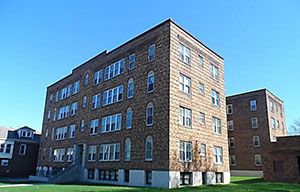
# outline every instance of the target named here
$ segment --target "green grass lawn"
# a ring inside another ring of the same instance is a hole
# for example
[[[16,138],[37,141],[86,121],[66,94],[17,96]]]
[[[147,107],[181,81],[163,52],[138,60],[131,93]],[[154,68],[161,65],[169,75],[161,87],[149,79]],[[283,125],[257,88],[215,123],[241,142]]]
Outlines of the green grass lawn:
[[[177,189],[165,190],[167,189],[149,188],[121,187],[115,186],[110,186],[88,185],[75,185],[71,184],[67,185],[47,185],[49,184],[42,185],[38,185],[22,187],[0,188],[0,191],[11,192],[34,192],[38,191],[45,192],[127,192],[159,192],[164,191],[179,192],[194,192],[198,191],[203,192],[227,192],[225,191],[234,192],[257,192],[261,191],[272,192],[296,192],[300,191],[300,185],[296,184],[277,183],[263,182],[262,178],[248,177],[232,177],[232,182],[228,185],[216,185],[193,187],[189,187]]]

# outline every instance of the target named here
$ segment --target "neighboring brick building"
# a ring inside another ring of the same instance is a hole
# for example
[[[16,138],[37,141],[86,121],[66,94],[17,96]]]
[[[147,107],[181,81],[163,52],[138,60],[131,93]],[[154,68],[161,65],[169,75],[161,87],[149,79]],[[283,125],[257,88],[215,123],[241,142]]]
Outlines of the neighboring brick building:
[[[276,142],[272,143],[270,150],[264,161],[265,166],[263,167],[264,175],[264,180],[268,181],[285,182],[289,182],[300,183],[300,136],[287,136],[285,137],[278,137]]]
[[[51,85],[47,89],[41,144],[38,165],[38,176],[48,176],[50,182],[60,182],[74,180],[123,185],[172,188],[184,185],[194,185],[224,183],[230,183],[229,161],[226,125],[226,111],[224,83],[224,66],[223,59],[174,22],[169,19],[109,52],[106,50],[73,70],[71,74]]]
[[[27,177],[30,175],[35,174],[37,164],[40,138],[40,135],[35,133],[35,130],[26,126],[18,129],[9,128],[5,127],[0,127],[0,178],[12,177],[16,178],[17,177]]]
[[[285,119],[284,107],[284,103],[278,98],[266,89],[257,90],[249,92],[226,97],[227,109],[227,117],[228,135],[231,175],[254,176],[263,176],[263,169],[266,165],[264,160],[270,149],[271,143],[276,141],[276,137],[287,135],[287,131]]]

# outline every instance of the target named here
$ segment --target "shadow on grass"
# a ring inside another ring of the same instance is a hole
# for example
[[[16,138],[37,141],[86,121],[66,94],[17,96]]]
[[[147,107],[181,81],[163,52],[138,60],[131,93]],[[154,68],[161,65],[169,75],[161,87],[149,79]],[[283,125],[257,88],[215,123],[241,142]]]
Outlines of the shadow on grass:
[[[244,180],[233,181],[230,183],[235,184],[246,184],[259,183],[264,182],[263,178],[256,178],[252,179],[248,179]]]

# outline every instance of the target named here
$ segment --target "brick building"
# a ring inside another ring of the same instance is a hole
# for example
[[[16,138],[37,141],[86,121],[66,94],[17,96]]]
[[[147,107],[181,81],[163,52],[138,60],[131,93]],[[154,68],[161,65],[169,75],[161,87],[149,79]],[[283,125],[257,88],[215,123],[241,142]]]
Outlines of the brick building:
[[[51,85],[47,89],[41,144],[39,155],[37,176],[47,176],[49,182],[61,182],[75,180],[122,185],[172,188],[187,185],[194,185],[224,183],[230,183],[229,161],[226,125],[226,111],[224,83],[224,67],[223,58],[218,55],[173,21],[169,19],[164,22],[143,33],[111,51],[104,51],[88,61],[72,70],[71,74]]]
[[[0,127],[0,164],[1,162],[0,169],[0,178],[17,177],[21,178],[22,177],[27,177],[30,175],[35,174],[36,170],[38,155],[39,147],[40,135],[35,133],[35,130],[26,126],[18,129],[9,128],[5,127]]]
[[[267,156],[265,160],[265,165],[263,169],[264,173],[264,180],[268,181],[283,182],[289,182],[300,183],[300,136],[287,136],[283,137],[278,137],[276,142],[272,143],[271,147]]]
[[[268,163],[265,159],[270,149],[272,143],[276,141],[276,136],[283,136],[287,135],[287,131],[285,119],[284,104],[279,98],[266,89],[257,90],[249,92],[226,97],[227,109],[227,117],[228,139],[230,159],[230,167],[232,175],[253,176],[263,176],[263,169]]]

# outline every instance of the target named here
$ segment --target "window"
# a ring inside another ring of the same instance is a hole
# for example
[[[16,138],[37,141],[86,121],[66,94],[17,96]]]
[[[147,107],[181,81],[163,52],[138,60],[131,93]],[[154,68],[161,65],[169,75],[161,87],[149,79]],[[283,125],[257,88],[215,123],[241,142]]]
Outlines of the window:
[[[179,59],[184,62],[188,64],[190,63],[190,49],[181,44],[179,46]]]
[[[201,144],[200,156],[206,156],[206,144]]]
[[[284,135],[285,130],[284,123],[282,121],[282,131]]]
[[[272,116],[271,120],[271,124],[273,129],[276,129],[275,122],[275,120]]]
[[[102,118],[101,133],[111,132],[121,130],[122,120],[122,114],[120,113],[118,114],[116,114],[108,116]]]
[[[213,120],[213,132],[217,134],[221,134],[221,120],[218,118],[214,117],[212,118]]]
[[[64,161],[65,149],[55,149],[54,152],[54,162],[63,162]]]
[[[128,82],[127,93],[127,98],[133,98],[134,84],[133,78],[130,78]]]
[[[212,104],[218,107],[220,106],[220,99],[219,92],[216,91],[212,89],[211,92]]]
[[[104,170],[100,169],[99,172],[99,180],[107,180],[114,181],[118,181],[118,170]]]
[[[52,151],[52,147],[50,147],[49,150],[48,158],[48,162],[51,162],[52,160],[52,153],[53,155]]]
[[[59,120],[62,119],[69,117],[70,106],[68,105],[69,106],[65,106],[60,108],[58,118]]]
[[[229,148],[234,148],[235,146],[235,141],[234,137],[230,137],[228,141],[229,141]]]
[[[131,54],[129,57],[129,70],[131,70],[135,68],[135,54]]]
[[[203,83],[199,83],[199,93],[202,95],[204,95],[204,84]]]
[[[100,107],[100,93],[99,93],[95,95],[93,95],[92,100],[92,109],[95,109]]]
[[[258,122],[257,117],[255,117],[251,119],[252,125],[252,127],[253,129],[258,128]]]
[[[54,108],[53,115],[53,121],[57,120],[56,119],[56,108]]]
[[[129,182],[130,175],[130,171],[128,170],[124,170],[124,182]]]
[[[152,71],[151,70],[148,74],[147,83],[147,93],[153,92],[154,90],[154,72]]]
[[[214,163],[217,164],[222,164],[223,162],[223,151],[221,147],[214,147]]]
[[[278,119],[277,121],[277,126],[278,130],[280,128],[280,124]]]
[[[21,144],[19,150],[19,155],[25,155],[26,153],[26,144]]]
[[[227,120],[227,125],[228,131],[233,131],[234,129],[233,120],[229,120],[228,122]]]
[[[130,159],[130,158],[131,154],[130,156],[131,150],[131,142],[130,138],[127,138],[125,141],[125,161],[129,161]]]
[[[66,91],[67,97],[70,97],[72,92],[72,85],[69,85],[67,88],[67,93]]]
[[[180,185],[191,185],[192,183],[192,173],[188,172],[180,172]]]
[[[131,129],[132,127],[132,110],[130,107],[127,109],[126,118],[126,129]]]
[[[232,166],[236,166],[236,159],[235,155],[230,155],[230,165]]]
[[[69,134],[69,138],[74,138],[75,137],[75,133],[76,125],[74,124],[72,125],[70,125]]]
[[[255,166],[261,166],[261,158],[260,154],[255,154],[255,158],[254,156],[255,160]]]
[[[189,142],[180,141],[180,159],[178,159],[182,162],[192,162],[192,144],[193,143]]]
[[[55,102],[57,102],[59,98],[59,91],[56,92],[56,97]]]
[[[56,140],[61,140],[66,139],[67,135],[67,127],[60,127],[62,128],[57,128],[56,131]]]
[[[94,73],[94,83],[93,81],[94,85],[99,85],[97,84],[101,83],[102,75],[102,70],[100,70]]]
[[[153,140],[151,136],[149,136],[146,138],[145,149],[145,160],[148,161],[152,161],[153,157]]]
[[[67,162],[72,162],[73,160],[74,148],[68,148],[67,151]]]
[[[283,167],[283,161],[273,161],[273,168],[274,172],[283,172],[284,168]]]
[[[154,117],[154,108],[153,103],[149,102],[151,103],[148,103],[146,111],[146,125],[149,126],[153,125]]]
[[[91,120],[90,125],[90,134],[92,135],[97,134],[98,130],[99,120],[97,119],[93,119],[95,120]]]
[[[190,94],[191,92],[191,79],[188,77],[180,73],[179,78],[180,91],[181,91],[185,93]]]
[[[99,161],[116,161],[120,160],[120,145],[119,143],[116,143],[112,144],[104,144],[100,145]]]
[[[53,97],[53,95],[51,93],[49,97],[49,102],[52,103]]]
[[[227,107],[227,114],[232,114],[233,112],[233,108],[232,104],[228,104]]]
[[[273,100],[272,102],[270,99],[269,104],[270,111],[274,112],[274,105]]]
[[[124,73],[124,69],[125,59],[122,59],[106,67],[105,70],[104,79],[105,81],[115,77]]]
[[[280,116],[283,117],[283,112],[281,104],[280,107]]]
[[[260,145],[259,136],[253,136],[253,146],[256,147],[260,147]]]
[[[216,182],[217,184],[222,183],[223,183],[223,173],[221,172],[217,172],[215,173],[216,175]]]
[[[80,82],[81,81],[76,81],[74,84],[73,90],[73,94],[75,94],[79,92]]]
[[[190,109],[186,108],[180,106],[180,125],[183,126],[191,127],[192,119],[191,121],[192,115],[192,113]]]
[[[155,44],[151,45],[148,47],[148,61],[151,62],[155,60]]]
[[[104,106],[118,102],[122,100],[123,98],[123,85],[121,85],[119,86],[105,91],[103,97],[103,106]]]
[[[92,145],[94,146],[89,146],[88,155],[88,161],[95,161],[96,155],[96,145]]]
[[[87,96],[84,96],[82,100],[82,108],[86,108],[87,104]]]
[[[1,166],[8,166],[9,160],[2,160],[1,162]]]
[[[216,66],[211,64],[210,66],[212,67],[210,67],[211,71],[211,78],[212,78],[217,81],[219,80],[218,66],[217,68]]]
[[[95,170],[93,169],[88,169],[88,179],[95,179]]]
[[[45,142],[47,140],[48,136],[48,128],[46,128],[45,133]]]
[[[84,83],[86,86],[89,82],[89,74],[86,74],[84,79]]]
[[[12,144],[7,144],[6,147],[5,153],[11,153],[12,152],[11,148]]]
[[[77,114],[78,102],[74,102],[73,104],[72,102],[71,109],[71,116],[73,116]]]
[[[83,118],[80,123],[80,130],[82,133],[85,129],[85,122]]]
[[[203,125],[205,124],[205,114],[200,112],[200,124]]]
[[[55,128],[52,128],[52,133],[51,140],[54,140],[55,132]]]
[[[203,57],[199,55],[198,58],[198,64],[200,67],[204,67],[203,62]]]
[[[48,110],[47,118],[48,122],[50,120],[51,112],[52,111]]]
[[[250,103],[250,110],[252,111],[256,111],[257,109],[257,107],[256,100],[251,100]]]
[[[152,183],[152,171],[145,171],[145,175],[146,181],[145,180],[146,184],[151,185]]]

